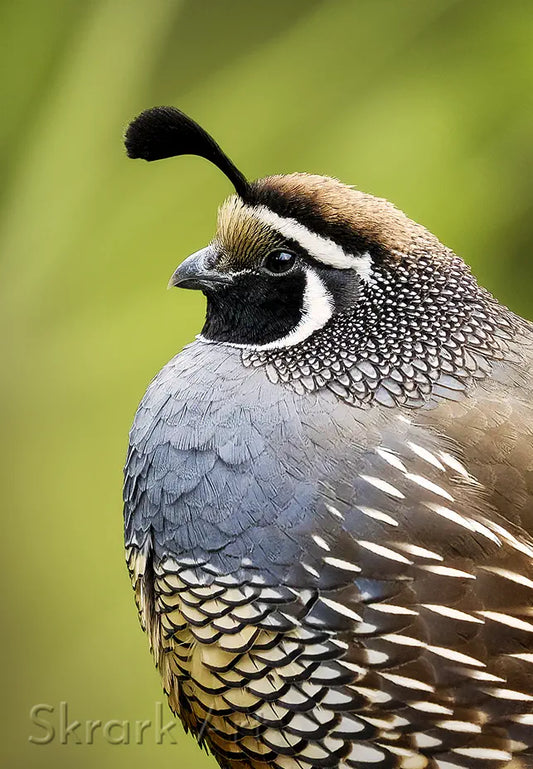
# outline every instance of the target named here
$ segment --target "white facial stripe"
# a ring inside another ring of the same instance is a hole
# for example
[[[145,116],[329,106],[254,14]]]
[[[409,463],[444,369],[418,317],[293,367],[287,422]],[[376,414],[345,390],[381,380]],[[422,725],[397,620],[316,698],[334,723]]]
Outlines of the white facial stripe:
[[[315,331],[323,327],[332,316],[334,307],[333,299],[323,283],[315,272],[311,269],[306,269],[306,286],[303,298],[302,315],[301,319],[296,327],[284,337],[264,345],[258,345],[254,349],[263,350],[290,347],[304,340]]]
[[[225,343],[231,346],[249,350],[271,350],[289,347],[299,343],[324,326],[333,314],[334,306],[333,298],[319,277],[312,269],[308,268],[306,272],[306,285],[303,298],[302,316],[296,327],[284,337],[262,345],[253,345],[234,343]]]
[[[283,236],[296,242],[312,257],[326,265],[340,269],[354,269],[363,279],[368,280],[371,276],[371,258],[369,253],[359,256],[355,256],[344,251],[340,246],[330,239],[317,235],[293,218],[282,217],[275,213],[265,206],[250,207],[251,213],[261,222],[274,229]]]

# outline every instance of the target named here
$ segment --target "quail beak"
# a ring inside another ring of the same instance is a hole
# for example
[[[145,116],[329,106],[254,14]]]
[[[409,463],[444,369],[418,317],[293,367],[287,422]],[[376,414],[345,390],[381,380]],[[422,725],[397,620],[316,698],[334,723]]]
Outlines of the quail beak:
[[[168,288],[177,287],[190,289],[211,290],[220,285],[227,285],[233,282],[230,275],[225,275],[212,267],[216,260],[216,253],[214,249],[208,246],[194,253],[182,262],[172,275],[168,284]]]

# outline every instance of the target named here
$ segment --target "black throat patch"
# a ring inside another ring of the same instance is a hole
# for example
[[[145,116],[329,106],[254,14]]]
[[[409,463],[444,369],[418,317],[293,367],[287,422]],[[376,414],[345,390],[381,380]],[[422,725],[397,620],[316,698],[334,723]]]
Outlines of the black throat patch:
[[[302,305],[305,288],[305,276],[301,271],[281,278],[250,272],[237,276],[232,287],[206,292],[207,300],[206,320],[201,335],[211,341],[241,344],[264,345],[284,337],[298,324],[302,316]]]

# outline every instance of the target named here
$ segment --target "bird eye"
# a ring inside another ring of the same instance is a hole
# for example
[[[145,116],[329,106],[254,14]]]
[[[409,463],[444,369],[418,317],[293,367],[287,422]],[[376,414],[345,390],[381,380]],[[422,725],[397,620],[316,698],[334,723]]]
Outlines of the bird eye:
[[[296,255],[290,252],[281,250],[270,252],[266,257],[263,263],[263,267],[269,272],[275,274],[280,274],[288,272],[294,265],[296,261]]]

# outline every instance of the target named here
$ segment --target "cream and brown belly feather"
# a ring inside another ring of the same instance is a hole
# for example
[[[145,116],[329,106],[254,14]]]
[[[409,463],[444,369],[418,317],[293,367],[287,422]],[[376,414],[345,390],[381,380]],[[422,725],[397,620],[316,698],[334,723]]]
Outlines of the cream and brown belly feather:
[[[530,679],[517,686],[520,665],[533,666],[533,656],[521,642],[533,632],[532,613],[521,602],[526,594],[533,595],[533,581],[503,567],[485,575],[456,562],[449,566],[439,553],[397,543],[396,548],[376,547],[376,558],[391,559],[427,575],[427,583],[417,598],[408,579],[391,587],[389,596],[376,603],[351,587],[320,591],[253,584],[236,584],[228,576],[218,579],[167,558],[157,566],[133,549],[128,559],[141,617],[172,709],[195,736],[214,753],[222,767],[305,769],[312,767],[402,767],[406,769],[456,769],[463,767],[523,769],[531,767],[531,758],[513,759],[513,752],[527,750],[533,729],[533,690]],[[492,580],[492,591],[514,582],[518,604],[512,616],[478,607],[471,586],[476,577]],[[482,635],[493,626],[497,635],[505,626],[515,628],[514,647],[493,658]],[[357,574],[357,566],[325,554],[333,567]],[[454,607],[446,606],[441,596],[454,592]],[[447,644],[448,637],[458,639],[453,646]]]

